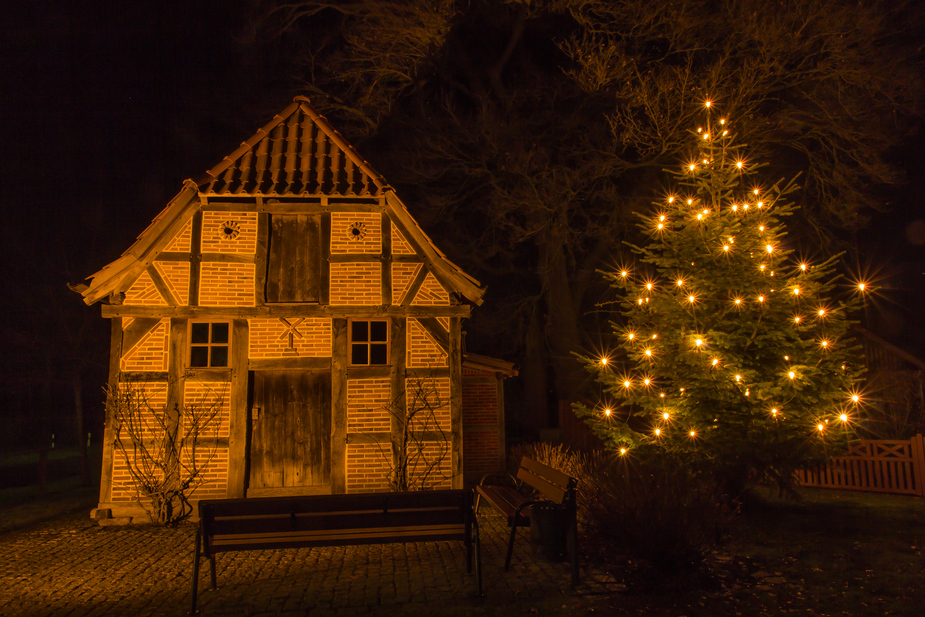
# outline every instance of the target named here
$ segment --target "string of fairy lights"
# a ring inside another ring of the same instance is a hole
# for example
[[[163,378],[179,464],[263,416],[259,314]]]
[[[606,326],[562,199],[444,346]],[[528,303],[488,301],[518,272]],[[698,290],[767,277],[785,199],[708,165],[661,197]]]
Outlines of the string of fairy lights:
[[[841,357],[840,402],[834,409],[816,412],[807,432],[824,436],[832,420],[846,426],[856,419],[862,400],[843,355],[833,353],[849,346],[841,343],[849,325],[848,316],[872,290],[869,281],[854,281],[850,299],[836,303],[831,297],[839,278],[831,275],[837,264],[837,255],[816,263],[809,259],[788,260],[794,252],[785,242],[785,228],[780,220],[794,209],[783,197],[796,186],[742,186],[745,177],[763,165],[749,163],[732,143],[727,118],[721,118],[716,133],[710,123],[697,129],[699,155],[685,163],[679,175],[688,180],[685,185],[705,187],[688,195],[669,194],[641,224],[653,240],[647,248],[633,247],[658,273],[652,276],[647,269],[637,276],[630,267],[619,268],[607,276],[628,294],[622,300],[630,325],[617,330],[624,350],[637,367],[629,373],[615,372],[609,355],[585,359],[605,377],[612,395],[629,403],[645,404],[658,413],[643,435],[654,442],[672,435],[697,440],[720,421],[718,417],[701,425],[680,421],[687,387],[668,371],[680,368],[703,371],[713,386],[739,393],[745,406],[760,399],[767,418],[777,425],[787,421],[788,404],[794,400],[796,389],[813,388],[812,376],[832,369],[826,361]],[[735,320],[746,315],[757,320],[756,335],[763,320],[784,316],[786,320],[767,325],[779,329],[794,349],[786,349],[774,383],[764,383],[748,358],[722,339],[725,334],[707,326],[710,321],[736,329]],[[659,331],[657,315],[675,311],[689,317],[679,332]],[[716,269],[726,267],[744,274],[748,282],[736,289],[725,287]],[[616,404],[601,403],[596,413],[599,422],[610,423],[616,418]],[[785,391],[789,383],[792,396],[763,396],[757,388]],[[735,177],[739,190],[728,190],[730,179]],[[742,269],[742,259],[749,260],[752,272]],[[622,444],[618,452],[626,454],[630,446]]]

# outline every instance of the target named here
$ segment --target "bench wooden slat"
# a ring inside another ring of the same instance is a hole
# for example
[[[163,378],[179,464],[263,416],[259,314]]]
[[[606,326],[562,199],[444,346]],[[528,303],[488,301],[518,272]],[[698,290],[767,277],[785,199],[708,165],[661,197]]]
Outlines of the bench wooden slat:
[[[546,499],[560,505],[568,494],[564,487],[557,486],[551,483],[541,476],[536,475],[525,468],[521,468],[518,473],[518,479],[524,482],[542,493]]]
[[[537,476],[545,478],[553,484],[565,488],[575,481],[571,476],[561,471],[523,456],[520,467],[529,471]]]

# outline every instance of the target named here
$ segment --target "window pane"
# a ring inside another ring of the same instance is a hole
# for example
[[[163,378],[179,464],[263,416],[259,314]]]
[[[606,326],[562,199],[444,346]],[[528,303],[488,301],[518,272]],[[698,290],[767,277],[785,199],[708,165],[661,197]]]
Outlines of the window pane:
[[[365,365],[369,364],[368,353],[368,346],[365,344],[353,344],[351,350],[351,364],[358,365]]]
[[[191,347],[190,358],[190,367],[208,367],[208,354],[209,350],[208,347]]]
[[[369,322],[365,321],[352,321],[352,340],[358,342],[366,342],[369,340],[368,333]]]
[[[213,323],[212,327],[211,343],[227,344],[229,340],[229,325],[226,323]]]
[[[228,347],[224,346],[215,346],[211,348],[211,362],[210,366],[215,367],[228,367]]]
[[[193,323],[191,326],[191,343],[196,344],[207,344],[209,341],[209,323]]]
[[[370,324],[370,341],[380,341],[384,342],[388,340],[388,322],[382,321],[372,321]]]
[[[385,344],[370,344],[370,364],[388,364],[388,346]]]

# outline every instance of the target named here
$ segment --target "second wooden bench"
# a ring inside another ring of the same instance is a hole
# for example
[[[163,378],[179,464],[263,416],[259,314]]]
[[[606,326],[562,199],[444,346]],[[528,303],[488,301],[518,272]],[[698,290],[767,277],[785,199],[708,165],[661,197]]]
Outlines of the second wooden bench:
[[[510,533],[504,569],[509,570],[517,527],[531,526],[531,508],[536,505],[549,504],[564,510],[567,523],[566,533],[567,549],[570,558],[572,570],[572,584],[577,585],[579,580],[577,550],[577,500],[576,496],[577,480],[564,473],[526,457],[522,457],[516,480],[508,475],[487,474],[476,488],[475,510],[477,515],[482,499],[505,515]],[[507,485],[488,483],[488,479],[507,478]]]

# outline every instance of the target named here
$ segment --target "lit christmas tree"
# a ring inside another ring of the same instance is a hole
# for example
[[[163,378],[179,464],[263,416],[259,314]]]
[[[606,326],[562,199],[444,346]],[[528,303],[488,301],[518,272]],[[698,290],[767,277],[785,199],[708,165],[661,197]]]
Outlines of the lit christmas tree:
[[[851,313],[859,308],[867,285],[847,281],[836,272],[839,254],[816,264],[787,245],[784,220],[795,208],[785,196],[797,188],[793,182],[762,188],[752,176],[761,165],[750,165],[734,142],[725,118],[696,130],[696,155],[674,175],[682,190],[664,198],[640,225],[651,241],[645,246],[632,246],[638,265],[607,274],[620,296],[623,317],[613,331],[626,356],[621,362],[616,355],[584,359],[606,391],[605,401],[596,407],[576,406],[576,410],[606,444],[624,454],[636,449],[668,449],[690,454],[692,461],[708,462],[732,492],[742,491],[749,473],[762,474],[788,489],[795,469],[819,462],[848,443],[859,408],[856,384],[862,367],[852,338],[848,334]]]

